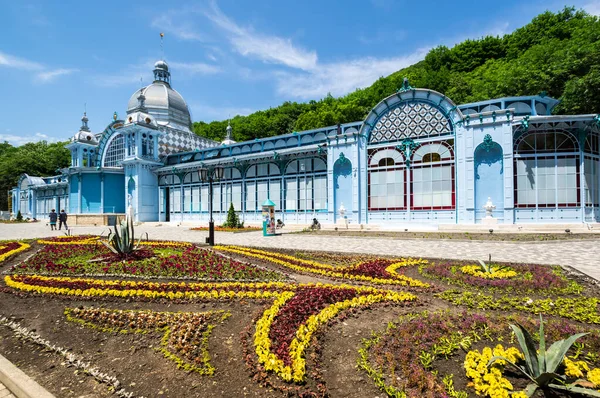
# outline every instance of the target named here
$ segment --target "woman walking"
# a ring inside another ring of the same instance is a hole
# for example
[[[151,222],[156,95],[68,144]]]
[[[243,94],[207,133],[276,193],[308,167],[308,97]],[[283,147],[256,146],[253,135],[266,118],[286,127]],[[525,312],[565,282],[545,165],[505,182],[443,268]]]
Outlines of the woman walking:
[[[50,224],[51,230],[56,230],[56,225],[58,217],[58,215],[55,210],[56,209],[52,209],[50,214],[49,215]]]

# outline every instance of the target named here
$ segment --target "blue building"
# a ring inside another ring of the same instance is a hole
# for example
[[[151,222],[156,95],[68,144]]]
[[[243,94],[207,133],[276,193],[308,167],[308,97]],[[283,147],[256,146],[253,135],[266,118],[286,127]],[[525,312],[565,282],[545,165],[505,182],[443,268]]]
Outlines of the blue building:
[[[209,185],[199,179],[199,168],[224,167],[224,178],[214,182],[213,207],[216,223],[223,222],[231,202],[246,225],[261,223],[262,203],[269,199],[275,203],[277,217],[289,224],[309,224],[314,217],[322,223],[374,224],[379,225],[497,223],[501,224],[597,222],[600,218],[600,115],[550,115],[559,101],[543,95],[494,99],[458,106],[443,94],[430,90],[410,87],[407,80],[398,92],[384,99],[371,110],[365,120],[239,143],[231,139],[231,125],[227,129],[227,138],[221,143],[192,134],[190,113],[184,99],[171,86],[171,75],[166,61],[155,63],[153,83],[136,91],[129,100],[125,120],[120,120],[115,112],[113,121],[100,133],[90,133],[85,114],[80,129],[67,146],[72,154],[71,166],[54,177],[31,177],[24,174],[11,193],[14,214],[20,210],[24,217],[43,219],[52,208],[65,208],[79,224],[105,224],[123,214],[130,194],[137,221],[181,222],[186,221],[209,222]]]

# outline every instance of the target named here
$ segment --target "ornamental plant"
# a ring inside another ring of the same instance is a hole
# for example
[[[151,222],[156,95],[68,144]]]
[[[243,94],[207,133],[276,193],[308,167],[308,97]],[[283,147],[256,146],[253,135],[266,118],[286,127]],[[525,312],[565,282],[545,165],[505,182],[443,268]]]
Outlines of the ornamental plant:
[[[461,270],[465,273],[475,276],[480,277],[491,279],[497,278],[498,279],[514,277],[518,274],[507,266],[487,264],[483,260],[478,260],[479,265],[467,266],[462,267]]]
[[[232,228],[239,229],[244,228],[244,222],[240,222],[239,218],[235,211],[233,203],[230,203],[230,206],[228,211],[227,218],[225,223],[223,223],[222,227],[227,228]]]
[[[108,237],[108,243],[104,241],[101,241],[103,245],[113,252],[121,257],[125,258],[132,254],[135,251],[139,249],[142,240],[142,236],[135,244],[134,226],[131,217],[127,216],[125,222],[121,222],[118,229],[115,224],[114,230],[114,234],[110,231]],[[147,241],[148,239],[148,234],[145,233]]]
[[[600,392],[590,389],[577,386],[575,382],[568,383],[569,380],[565,374],[558,374],[559,367],[563,362],[568,351],[577,340],[589,333],[579,333],[572,335],[565,339],[557,341],[546,350],[543,320],[540,313],[540,322],[539,337],[540,341],[538,349],[536,349],[533,338],[529,332],[520,324],[511,324],[509,325],[517,338],[526,363],[522,366],[517,365],[514,356],[510,358],[500,355],[492,357],[488,363],[488,367],[500,360],[506,361],[532,381],[525,389],[525,392],[529,398],[539,389],[546,390],[560,390],[592,397],[600,397]]]

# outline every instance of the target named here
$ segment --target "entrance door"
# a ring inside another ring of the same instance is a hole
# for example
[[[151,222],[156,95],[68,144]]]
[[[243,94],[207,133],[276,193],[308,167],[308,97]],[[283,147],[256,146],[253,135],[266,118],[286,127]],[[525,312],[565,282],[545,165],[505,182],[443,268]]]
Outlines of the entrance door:
[[[474,154],[475,170],[475,219],[476,223],[481,223],[481,220],[486,217],[486,212],[483,208],[486,204],[489,198],[496,207],[492,214],[500,223],[503,221],[504,207],[503,157],[502,149],[498,143],[492,141],[490,136],[486,136],[484,142],[477,147]]]
[[[342,157],[335,162],[334,167],[334,220],[337,222],[340,218],[340,209],[343,203],[345,210],[345,214],[349,221],[352,219],[352,165],[349,159]]]
[[[168,222],[170,221],[170,189],[171,188],[167,187],[163,190],[164,195],[164,199],[163,204],[164,202],[165,221]]]

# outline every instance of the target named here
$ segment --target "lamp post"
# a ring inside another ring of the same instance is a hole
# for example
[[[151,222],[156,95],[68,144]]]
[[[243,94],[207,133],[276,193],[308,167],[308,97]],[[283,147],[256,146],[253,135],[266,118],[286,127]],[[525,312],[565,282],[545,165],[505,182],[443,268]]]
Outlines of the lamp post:
[[[213,182],[216,180],[222,180],[224,172],[224,167],[217,165],[211,168],[202,167],[198,170],[200,181],[209,183],[209,232],[208,243],[210,246],[214,246],[214,231],[213,208]]]

